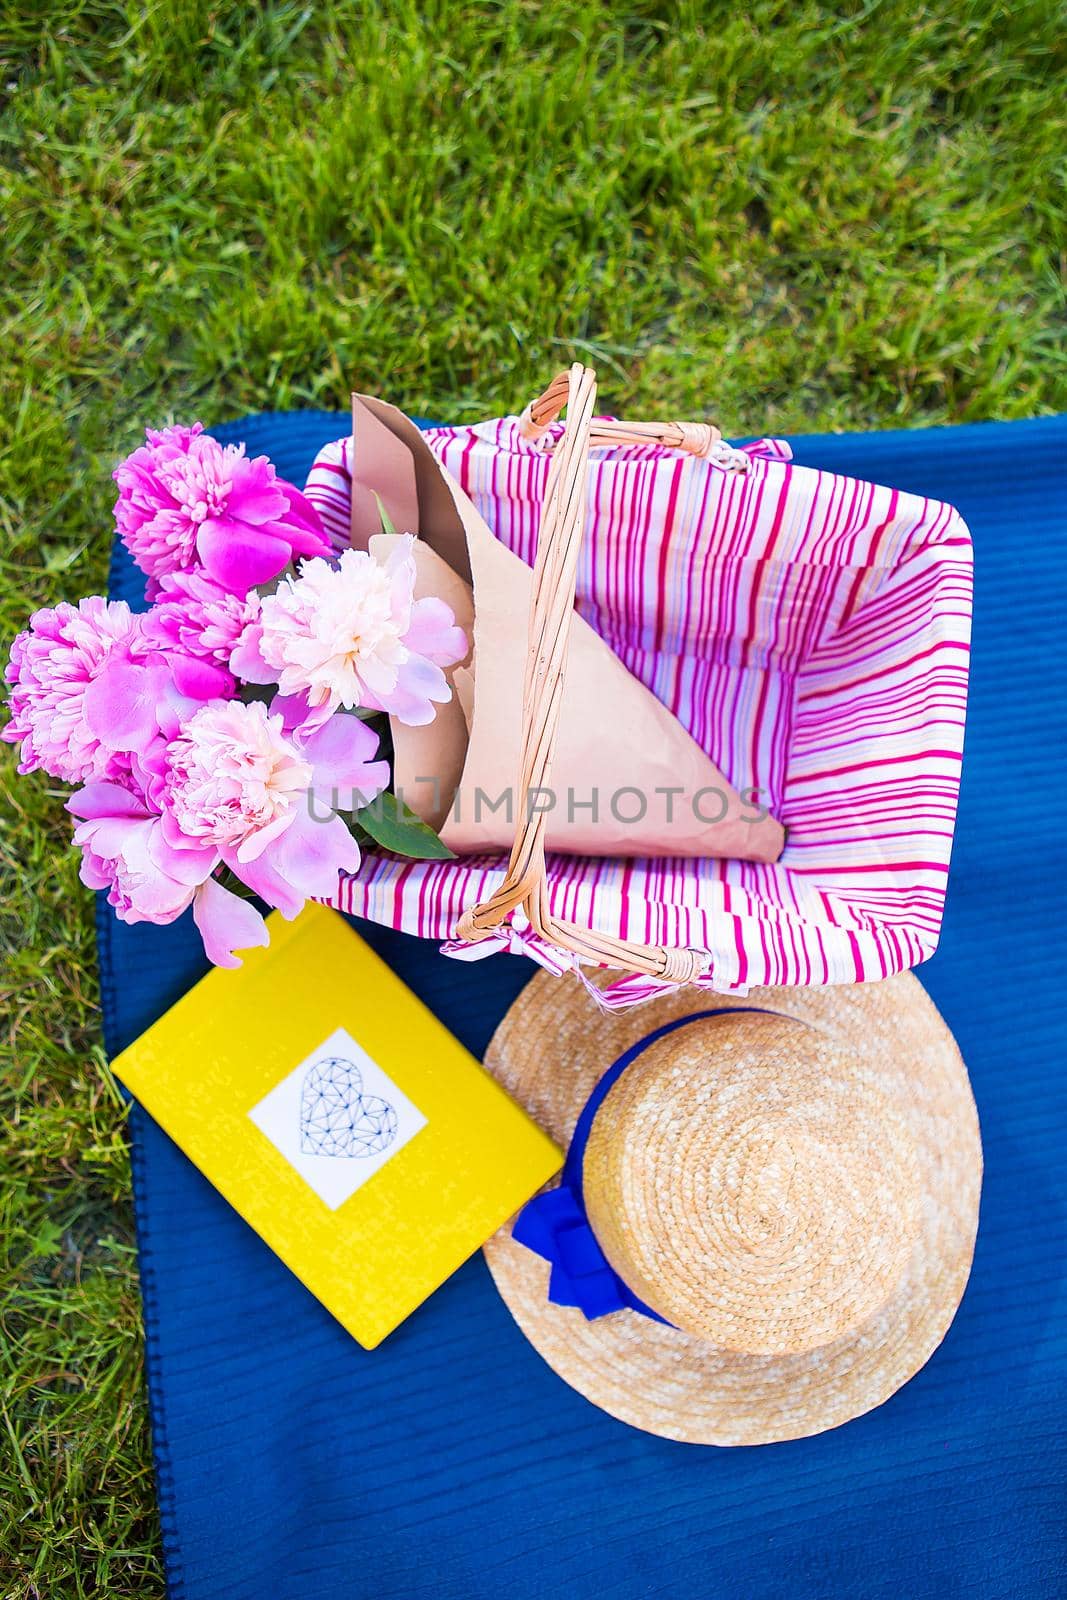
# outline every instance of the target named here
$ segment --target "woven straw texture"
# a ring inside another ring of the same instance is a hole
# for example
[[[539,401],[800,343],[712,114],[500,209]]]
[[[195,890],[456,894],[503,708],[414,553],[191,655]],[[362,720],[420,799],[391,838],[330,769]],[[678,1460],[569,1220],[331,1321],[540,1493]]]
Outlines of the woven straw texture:
[[[618,1418],[662,1436],[695,1443],[749,1444],[801,1437],[832,1428],[882,1403],[922,1366],[943,1339],[963,1294],[974,1249],[982,1165],[977,1117],[964,1064],[946,1026],[914,977],[903,975],[876,985],[828,990],[762,990],[723,1005],[768,1008],[781,1016],[736,1015],[694,1024],[652,1044],[611,1089],[593,1125],[584,1164],[585,1199],[593,1230],[616,1272],[672,1327],[627,1310],[589,1322],[580,1311],[548,1302],[548,1265],[501,1230],[485,1248],[490,1270],[519,1325],[553,1368],[580,1392]],[[632,1016],[604,1016],[583,993],[539,974],[518,999],[494,1037],[485,1063],[538,1122],[564,1146],[598,1077],[629,1045],[665,1022],[697,1010],[691,992],[663,998]]]

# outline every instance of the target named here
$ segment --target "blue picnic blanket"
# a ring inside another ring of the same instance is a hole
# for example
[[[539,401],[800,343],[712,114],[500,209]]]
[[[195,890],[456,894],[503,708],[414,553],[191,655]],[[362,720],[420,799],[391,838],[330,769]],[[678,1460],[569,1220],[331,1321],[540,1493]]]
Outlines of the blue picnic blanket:
[[[152,1432],[171,1600],[629,1600],[637,1596],[724,1600],[1048,1596],[1067,1593],[1067,1336],[1063,1282],[1067,1251],[1067,1027],[1064,1019],[1067,648],[1066,418],[793,441],[798,460],[950,500],[975,534],[977,577],[972,688],[959,825],[941,950],[919,974],[956,1034],[972,1076],[985,1138],[986,1180],[973,1279],[945,1344],[915,1379],[879,1410],[823,1437],[751,1449],[695,1448],[643,1435],[604,1415],[565,1385],[527,1344],[496,1294],[479,1255],[373,1353],[360,1349],[138,1107],[131,1116]],[[204,963],[191,925],[124,927],[101,906],[99,932],[106,1047],[114,1055],[201,975]],[[514,956],[461,965],[415,939],[361,924],[361,931],[470,1049],[481,1054],[503,1012],[535,969]],[[270,455],[283,475],[301,483],[317,447],[346,428],[337,414],[262,415],[215,431]],[[141,580],[120,550],[113,565],[112,592],[136,601]]]

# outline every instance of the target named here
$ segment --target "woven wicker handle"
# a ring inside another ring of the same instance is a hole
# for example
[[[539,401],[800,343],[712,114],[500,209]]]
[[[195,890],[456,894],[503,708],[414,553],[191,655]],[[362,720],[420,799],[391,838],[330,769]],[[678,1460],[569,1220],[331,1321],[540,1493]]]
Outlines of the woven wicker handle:
[[[553,449],[542,509],[531,605],[518,794],[523,797],[548,788],[564,684],[579,553],[585,521],[590,448],[628,444],[659,444],[682,449],[735,469],[748,467],[748,458],[723,442],[718,430],[707,424],[630,424],[599,419],[593,428],[596,386],[594,371],[576,363],[523,412],[519,425],[526,438],[539,438],[567,406],[565,430]],[[704,952],[636,943],[557,919],[550,911],[545,878],[546,813],[523,804],[505,878],[495,892],[463,913],[456,930],[460,938],[473,943],[489,936],[521,905],[535,934],[589,962],[680,983],[690,982],[704,968]]]
[[[588,448],[607,448],[638,445],[652,445],[683,450],[695,456],[735,470],[747,470],[749,458],[724,440],[719,429],[709,423],[672,421],[664,423],[629,421],[600,418],[590,430]],[[519,418],[519,429],[522,436],[532,441],[541,438],[557,419],[568,398],[572,372],[561,372],[541,395],[527,406]]]

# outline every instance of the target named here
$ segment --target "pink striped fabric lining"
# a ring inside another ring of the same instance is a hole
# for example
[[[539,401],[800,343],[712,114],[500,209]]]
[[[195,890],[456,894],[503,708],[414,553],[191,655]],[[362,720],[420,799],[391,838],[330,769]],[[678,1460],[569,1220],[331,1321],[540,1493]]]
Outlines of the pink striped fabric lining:
[[[785,853],[776,864],[549,857],[549,895],[557,915],[629,937],[708,951],[703,984],[714,989],[869,981],[912,966],[930,956],[938,939],[958,794],[966,699],[971,606],[971,545],[966,525],[949,505],[794,464],[784,442],[763,440],[746,448],[751,469],[741,474],[653,446],[593,452],[587,531],[578,574],[578,607],[634,675],[668,706],[739,790],[755,786],[789,831]],[[505,937],[467,948],[450,940],[462,908],[485,895],[504,870],[500,857],[411,864],[379,856],[342,884],[336,904],[403,930],[443,941],[448,952],[474,958],[500,947],[521,950],[556,972],[572,966],[569,955],[543,946],[519,917]],[[433,429],[424,436],[439,463],[461,485],[500,540],[532,564],[548,461],[544,445],[523,440],[514,417],[475,426]],[[339,547],[348,540],[348,440],[322,450],[308,479],[307,491]],[[607,1004],[630,1004],[659,991],[655,981],[630,977],[611,986]]]

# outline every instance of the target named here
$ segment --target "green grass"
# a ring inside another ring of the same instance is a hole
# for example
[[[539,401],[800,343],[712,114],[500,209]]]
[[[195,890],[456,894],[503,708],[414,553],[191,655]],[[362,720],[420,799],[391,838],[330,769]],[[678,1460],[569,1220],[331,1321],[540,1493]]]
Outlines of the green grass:
[[[557,2],[224,5],[219,1],[0,0],[0,641],[5,646],[33,604],[100,588],[109,544],[110,468],[147,423],[198,415],[209,423],[254,409],[342,405],[351,384],[457,421],[514,409],[575,354],[598,366],[605,398],[620,413],[717,417],[727,432],[862,427],[1018,417],[1067,408],[1063,311],[1064,11],[1047,0],[751,5]],[[101,1052],[88,897],[78,887],[58,795],[43,781],[16,778],[9,752],[0,769],[0,925],[4,954],[0,1447],[0,1600],[162,1593],[141,1371],[139,1314],[122,1113]]]

